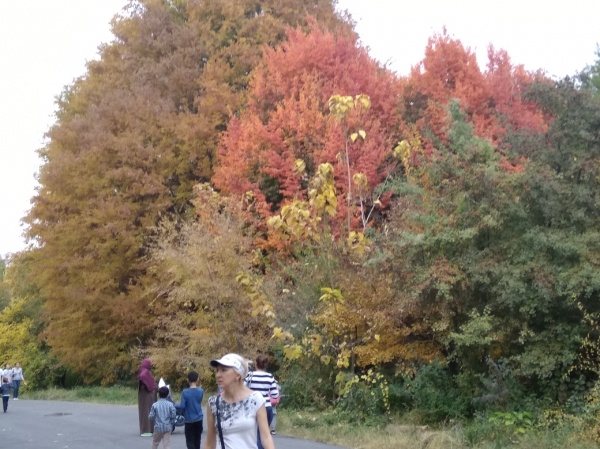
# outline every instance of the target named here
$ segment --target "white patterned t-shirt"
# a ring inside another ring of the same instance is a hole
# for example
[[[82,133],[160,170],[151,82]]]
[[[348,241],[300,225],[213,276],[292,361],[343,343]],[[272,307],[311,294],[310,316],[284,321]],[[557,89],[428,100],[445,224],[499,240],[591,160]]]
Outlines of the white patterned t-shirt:
[[[253,392],[245,399],[235,403],[227,403],[220,395],[210,397],[208,403],[214,418],[215,429],[217,444],[217,448],[224,449],[257,449],[257,431],[258,427],[256,415],[261,406],[265,405],[265,400],[259,392]],[[217,424],[216,405],[217,398],[219,401],[219,411],[225,448],[221,447]]]

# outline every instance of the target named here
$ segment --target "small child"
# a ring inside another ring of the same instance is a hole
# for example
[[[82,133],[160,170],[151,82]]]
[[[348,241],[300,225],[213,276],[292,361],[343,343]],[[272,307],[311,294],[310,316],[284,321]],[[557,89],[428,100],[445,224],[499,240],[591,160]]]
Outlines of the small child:
[[[186,445],[188,449],[200,449],[201,435],[203,431],[203,413],[201,404],[203,398],[204,390],[197,386],[199,376],[196,371],[190,371],[187,376],[189,387],[182,392],[179,408],[184,409],[185,423],[185,431]]]
[[[153,436],[152,449],[157,449],[161,440],[165,449],[170,449],[170,436],[176,417],[176,410],[173,404],[167,400],[169,393],[169,389],[165,386],[158,389],[159,397],[160,399],[152,405],[148,418],[154,421],[154,431]]]
[[[7,377],[3,376],[2,379],[2,383],[0,387],[0,390],[2,395],[3,409],[4,413],[8,412],[7,411],[8,403],[10,395],[10,391],[12,387],[10,383],[9,382]]]

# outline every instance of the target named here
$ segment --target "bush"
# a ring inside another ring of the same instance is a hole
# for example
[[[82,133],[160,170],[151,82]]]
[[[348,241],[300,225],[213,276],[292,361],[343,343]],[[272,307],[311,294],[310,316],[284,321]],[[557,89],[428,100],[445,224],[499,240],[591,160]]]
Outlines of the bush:
[[[292,362],[286,367],[285,372],[281,372],[282,400],[286,408],[309,408],[314,407],[322,410],[331,407],[333,403],[335,387],[331,369],[318,363],[314,363],[307,365],[301,365],[296,362]]]
[[[470,407],[471,403],[470,399],[464,397],[461,391],[457,386],[454,379],[445,366],[436,361],[422,368],[415,377],[415,378],[407,382],[407,388],[412,394],[415,408],[415,412],[419,414],[424,423],[438,423],[450,419],[457,419],[467,417],[471,412]]]

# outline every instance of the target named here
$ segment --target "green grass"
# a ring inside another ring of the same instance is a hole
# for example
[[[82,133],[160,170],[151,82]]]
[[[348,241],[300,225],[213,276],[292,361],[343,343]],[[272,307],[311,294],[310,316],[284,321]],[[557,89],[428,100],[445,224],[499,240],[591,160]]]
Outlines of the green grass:
[[[344,422],[336,422],[334,413],[311,411],[289,411],[282,407],[278,410],[277,425],[278,433],[341,446],[353,449],[495,449],[505,448],[526,449],[599,449],[598,444],[584,441],[571,429],[566,429],[553,431],[537,429],[521,437],[517,437],[511,434],[503,433],[485,426],[481,428],[477,423],[447,425],[434,429],[427,426],[418,426],[405,423],[399,419],[395,419],[385,427],[367,426]]]
[[[21,395],[24,399],[47,400],[78,402],[84,402],[123,405],[133,405],[137,404],[137,391],[131,388],[115,386],[109,387],[102,387],[96,386],[94,387],[77,387],[68,390],[59,388],[37,391],[26,391]]]

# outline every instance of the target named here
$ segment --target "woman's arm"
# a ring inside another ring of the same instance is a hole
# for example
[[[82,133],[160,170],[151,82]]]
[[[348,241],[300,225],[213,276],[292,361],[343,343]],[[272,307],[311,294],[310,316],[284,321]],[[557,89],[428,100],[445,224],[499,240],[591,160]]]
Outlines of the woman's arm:
[[[268,422],[266,408],[263,404],[258,411],[256,417],[260,434],[261,442],[264,448],[265,449],[275,449],[275,445],[271,435]]]
[[[209,405],[207,407],[207,414],[206,418],[207,426],[207,435],[204,447],[203,449],[216,449],[216,436],[214,422],[214,417]]]

